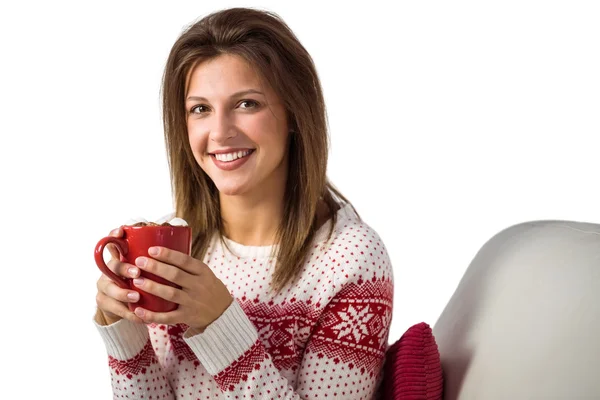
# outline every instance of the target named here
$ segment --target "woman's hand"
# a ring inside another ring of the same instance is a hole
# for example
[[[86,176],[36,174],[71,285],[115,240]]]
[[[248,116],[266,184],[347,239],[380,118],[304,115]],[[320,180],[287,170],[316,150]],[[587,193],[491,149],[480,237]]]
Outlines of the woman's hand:
[[[136,291],[124,289],[120,287],[103,273],[97,282],[98,292],[96,298],[98,309],[96,316],[97,322],[106,325],[116,322],[123,318],[139,323],[144,322],[129,310],[127,303],[136,303],[139,299],[139,295]],[[120,262],[120,257],[117,249],[114,244],[109,244],[105,247],[108,248],[112,256],[111,260],[107,265],[110,269],[118,275],[129,278],[137,278],[139,275],[139,269],[130,264]],[[119,228],[111,231],[110,236],[119,237],[123,237],[123,230]]]
[[[148,279],[134,279],[134,285],[144,291],[173,302],[179,305],[176,310],[164,313],[156,313],[139,307],[135,308],[135,314],[146,323],[172,324],[183,323],[187,325],[197,333],[201,332],[221,315],[231,305],[233,298],[225,285],[217,278],[206,264],[186,254],[163,247],[151,247],[147,252],[153,258],[141,257],[136,258],[136,265],[141,269],[156,275],[180,286],[180,289],[158,283]]]

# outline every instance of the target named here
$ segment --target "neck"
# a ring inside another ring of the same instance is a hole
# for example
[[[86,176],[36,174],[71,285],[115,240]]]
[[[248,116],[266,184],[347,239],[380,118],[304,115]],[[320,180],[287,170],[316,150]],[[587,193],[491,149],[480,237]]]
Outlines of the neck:
[[[232,196],[220,195],[221,216],[223,221],[226,237],[238,243],[249,246],[265,246],[275,244],[277,230],[283,217],[285,184],[280,187],[261,193],[252,194],[241,196]]]

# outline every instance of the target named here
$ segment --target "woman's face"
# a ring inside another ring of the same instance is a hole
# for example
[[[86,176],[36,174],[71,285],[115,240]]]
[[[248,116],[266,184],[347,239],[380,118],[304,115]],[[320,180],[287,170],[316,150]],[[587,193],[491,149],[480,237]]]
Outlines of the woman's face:
[[[215,58],[198,64],[188,76],[186,101],[187,123],[189,142],[195,158],[199,165],[212,180],[222,195],[263,195],[285,184],[287,173],[288,126],[285,108],[278,97],[270,87],[262,81],[245,60],[237,56],[229,55],[222,55]]]

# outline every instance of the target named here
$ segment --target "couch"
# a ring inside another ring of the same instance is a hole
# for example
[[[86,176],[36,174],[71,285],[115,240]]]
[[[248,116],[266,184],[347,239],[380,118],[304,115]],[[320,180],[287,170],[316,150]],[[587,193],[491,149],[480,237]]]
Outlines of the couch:
[[[437,343],[443,371],[445,400],[596,399],[600,399],[600,225],[588,223],[563,221],[534,221],[513,226],[492,237],[478,252],[433,328],[433,335]]]

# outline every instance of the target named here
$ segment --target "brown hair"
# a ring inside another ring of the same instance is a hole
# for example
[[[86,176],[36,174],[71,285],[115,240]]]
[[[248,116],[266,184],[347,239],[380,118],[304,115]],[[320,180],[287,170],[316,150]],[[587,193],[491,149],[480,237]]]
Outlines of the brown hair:
[[[279,290],[295,277],[303,264],[318,226],[316,211],[319,200],[324,202],[333,221],[329,233],[330,237],[335,223],[335,212],[346,200],[327,179],[326,172],[329,143],[326,112],[321,86],[311,57],[287,25],[275,13],[248,8],[232,8],[213,13],[188,27],[175,42],[169,55],[164,72],[162,86],[163,123],[177,217],[187,220],[194,233],[192,256],[202,259],[215,232],[224,235],[217,188],[196,162],[188,141],[185,104],[186,80],[189,72],[200,62],[226,54],[240,56],[252,65],[264,82],[268,82],[283,102],[287,112],[290,131],[289,164],[285,195],[284,216],[277,232],[278,251],[273,283],[274,290]]]

